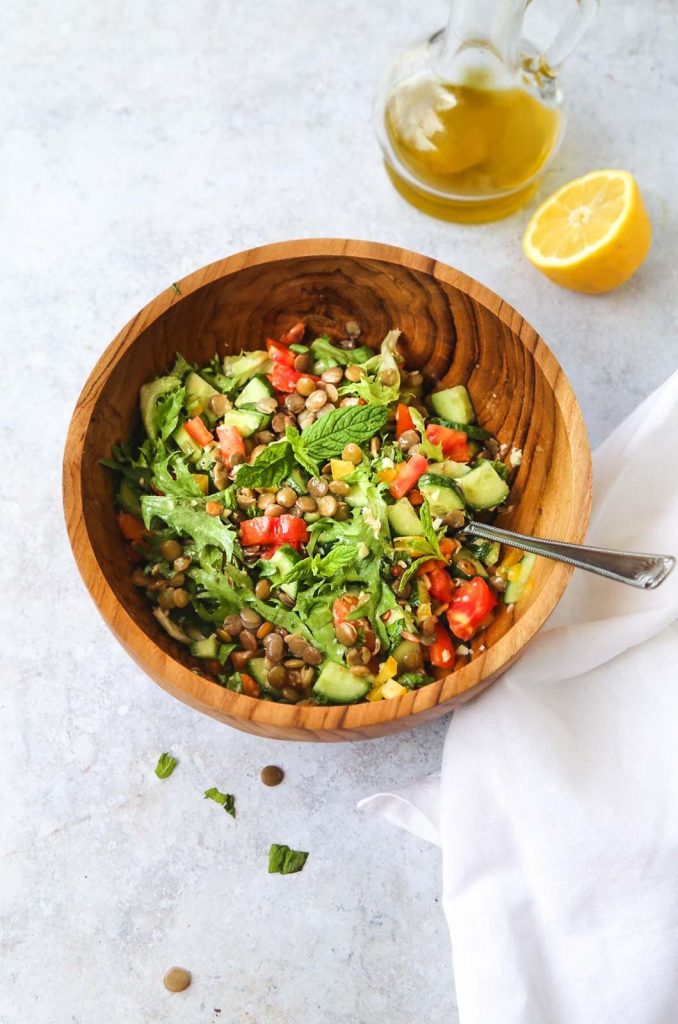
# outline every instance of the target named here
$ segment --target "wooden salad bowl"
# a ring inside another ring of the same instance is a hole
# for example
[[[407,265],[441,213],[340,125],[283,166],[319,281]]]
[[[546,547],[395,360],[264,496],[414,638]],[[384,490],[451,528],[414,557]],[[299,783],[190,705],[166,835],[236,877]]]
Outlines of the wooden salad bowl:
[[[131,585],[131,567],[115,520],[114,474],[98,465],[114,443],[130,436],[139,423],[138,394],[141,384],[166,371],[179,350],[190,360],[205,363],[214,355],[262,347],[266,336],[277,336],[303,315],[318,329],[357,320],[363,331],[361,341],[376,349],[389,329],[399,327],[409,369],[419,368],[430,385],[466,384],[481,423],[501,442],[522,449],[523,457],[507,506],[497,517],[498,526],[579,543],[584,537],[590,513],[591,461],[584,421],[570,385],[549,347],[515,310],[473,279],[430,258],[388,245],[337,239],[290,241],[245,251],[197,270],[153,299],[121,331],[101,356],[81,393],[71,421],[64,457],[63,484],[66,522],[77,566],[107,625],[134,660],[165,690],[198,710],[253,734],[291,740],[340,741],[380,736],[432,720],[481,692],[513,663],[556,606],[573,571],[566,565],[538,559],[532,588],[512,610],[503,608],[483,636],[484,650],[440,680],[396,699],[347,706],[301,707],[253,699],[231,691],[192,671],[185,651],[158,626],[141,591]]]

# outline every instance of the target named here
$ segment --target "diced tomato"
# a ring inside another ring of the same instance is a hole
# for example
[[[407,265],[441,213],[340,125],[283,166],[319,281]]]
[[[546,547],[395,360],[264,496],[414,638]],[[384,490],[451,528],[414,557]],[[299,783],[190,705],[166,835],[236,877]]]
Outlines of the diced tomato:
[[[309,540],[308,528],[304,520],[299,517],[286,514],[276,517],[259,516],[242,522],[240,526],[240,540],[243,546],[268,545],[274,545],[279,546],[286,542],[295,548]]]
[[[466,462],[470,460],[471,454],[467,435],[463,432],[437,424],[429,424],[426,428],[426,436],[432,444],[441,446],[444,457],[459,462]]]
[[[439,541],[441,552],[448,560],[458,551],[461,545],[458,540],[451,538],[444,537]]]
[[[290,393],[295,392],[298,381],[303,378],[308,378],[316,382],[320,378],[309,373],[301,373],[288,366],[285,366],[277,362],[273,365],[272,373],[268,377],[276,391]]]
[[[440,563],[435,563],[428,573],[430,583],[429,588],[429,593],[437,600],[444,603],[451,603],[454,597],[455,591],[452,580],[450,576]]]
[[[454,665],[455,655],[454,647],[451,636],[445,627],[441,624],[437,623],[435,629],[435,640],[433,644],[427,648],[429,660],[433,666],[441,668],[452,669]]]
[[[143,544],[145,539],[149,534],[140,518],[128,512],[120,511],[117,517],[120,530],[124,538],[137,544]]]
[[[274,363],[278,363],[286,366],[293,367],[296,356],[286,345],[279,343],[272,339],[267,339],[266,344],[267,350],[270,358]]]
[[[415,485],[421,476],[426,472],[428,465],[426,458],[419,454],[415,454],[406,461],[396,466],[397,474],[390,483],[389,487],[391,495],[397,499],[404,497]]]
[[[420,490],[415,488],[409,492],[408,499],[413,506],[417,507],[422,505],[424,501],[424,498]]]
[[[205,425],[200,416],[196,416],[186,422],[184,426],[186,431],[193,440],[198,444],[204,447],[211,443],[214,439],[211,433]]]
[[[232,455],[236,453],[244,455],[246,451],[243,437],[236,428],[228,425],[219,425],[216,430],[217,436],[219,442],[221,455],[224,462],[229,462]]]
[[[480,575],[476,577],[455,590],[447,614],[448,623],[452,633],[462,641],[467,641],[472,637],[479,627],[487,618],[497,603],[497,596]]]
[[[305,324],[303,321],[299,321],[286,332],[280,336],[279,340],[281,344],[286,345],[295,344],[302,341],[305,330]]]
[[[242,693],[251,697],[259,697],[261,692],[259,686],[252,676],[241,671],[240,676],[242,683]]]
[[[396,438],[399,439],[404,432],[416,429],[407,404],[399,403],[397,407],[396,418]]]

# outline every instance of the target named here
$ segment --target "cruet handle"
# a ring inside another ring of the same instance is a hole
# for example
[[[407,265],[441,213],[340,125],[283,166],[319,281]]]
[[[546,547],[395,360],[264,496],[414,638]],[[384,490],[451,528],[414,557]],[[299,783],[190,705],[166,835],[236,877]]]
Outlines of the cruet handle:
[[[571,6],[569,13],[560,27],[551,43],[539,59],[539,67],[534,69],[553,78],[558,72],[562,64],[577,46],[581,38],[589,26],[599,6],[599,0],[570,0]]]

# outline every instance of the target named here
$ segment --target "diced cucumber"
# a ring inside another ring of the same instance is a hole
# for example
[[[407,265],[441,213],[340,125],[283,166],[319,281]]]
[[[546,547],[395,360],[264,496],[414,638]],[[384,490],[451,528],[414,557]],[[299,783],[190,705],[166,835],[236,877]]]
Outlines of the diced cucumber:
[[[190,460],[195,461],[199,459],[203,454],[203,448],[194,441],[186,431],[183,425],[179,425],[172,435],[173,439],[182,451]]]
[[[256,376],[249,381],[235,401],[235,406],[238,408],[249,405],[254,405],[263,399],[271,397],[272,393],[272,389],[265,377],[261,376]]]
[[[261,657],[249,659],[248,667],[249,674],[253,677],[258,684],[264,688],[268,689],[267,672],[265,664],[265,659]]]
[[[301,557],[297,551],[289,545],[283,545],[275,551],[270,560],[271,564],[275,567],[280,576],[283,577],[291,570]],[[298,582],[283,584],[279,588],[291,598],[296,598],[298,590]]]
[[[504,594],[504,602],[507,604],[514,604],[523,597],[528,582],[536,560],[536,555],[530,553],[526,553],[519,562],[508,571],[517,577],[509,581]]]
[[[508,480],[509,472],[508,466],[503,462],[499,460],[492,460],[478,459],[473,464],[472,468],[474,469],[486,462],[491,465],[502,479],[506,481]]]
[[[120,484],[117,497],[120,507],[125,511],[137,516],[141,517],[140,491],[134,485],[131,481],[123,478]]]
[[[394,534],[401,536],[424,536],[424,530],[415,509],[407,498],[402,498],[394,504],[387,507],[387,514],[390,527]]]
[[[373,676],[356,676],[348,669],[333,662],[327,661],[321,670],[313,688],[315,694],[334,704],[349,704],[361,700],[369,691],[373,684]]]
[[[468,505],[474,509],[486,509],[493,508],[506,500],[509,492],[509,488],[505,481],[500,477],[489,462],[484,462],[456,481],[461,490]]]
[[[409,671],[415,671],[422,668],[423,664],[421,645],[412,641],[406,640],[402,640],[398,645],[393,652],[393,656],[398,665],[398,674]]]
[[[240,385],[254,376],[270,372],[272,365],[267,352],[259,350],[244,352],[237,356],[225,356],[223,360],[224,374],[232,378],[234,386]]]
[[[233,409],[226,412],[223,418],[224,424],[236,428],[243,438],[248,437],[262,429],[269,419],[266,415],[253,410]]]
[[[458,386],[433,393],[431,397],[431,404],[436,414],[448,420],[463,424],[474,423],[476,418],[469,394],[463,384]]]
[[[438,463],[431,463],[429,466],[429,473],[442,475],[452,479],[456,479],[469,473],[471,467],[465,463],[461,463],[450,460]]]
[[[453,510],[463,510],[465,506],[464,501],[458,490],[454,480],[448,477],[426,473],[419,480],[419,489],[428,502],[433,516],[444,515]]]
[[[185,404],[189,415],[193,417],[204,413],[210,423],[215,423],[217,416],[208,409],[209,398],[220,393],[216,389],[196,373],[192,371],[187,377],[185,383]]]
[[[500,546],[499,542],[494,542],[482,540],[477,540],[472,542],[471,546],[475,556],[479,559],[487,566],[493,566],[498,562],[500,551]]]
[[[296,465],[287,479],[286,483],[299,495],[305,494],[307,490],[307,478],[302,470]]]
[[[475,569],[477,574],[485,578],[489,576],[483,564],[478,557],[476,552],[469,548],[463,547],[455,554],[455,562],[462,560],[467,560],[471,562]]]
[[[140,387],[139,400],[142,419],[147,433],[152,440],[156,439],[158,432],[155,420],[155,410],[157,401],[161,395],[181,387],[181,381],[177,376],[169,375],[157,379]]]
[[[209,637],[204,639],[192,642],[189,649],[192,655],[199,658],[210,659],[217,659],[219,643],[215,633]]]
[[[343,500],[351,507],[365,507],[368,503],[367,490],[369,486],[369,480],[363,476],[353,485]]]

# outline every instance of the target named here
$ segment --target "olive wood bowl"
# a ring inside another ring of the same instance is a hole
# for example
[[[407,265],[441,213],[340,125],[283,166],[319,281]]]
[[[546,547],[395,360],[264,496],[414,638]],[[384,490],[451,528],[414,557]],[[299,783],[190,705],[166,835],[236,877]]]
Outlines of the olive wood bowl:
[[[257,700],[233,692],[192,671],[186,652],[158,626],[143,595],[130,581],[131,569],[115,519],[113,474],[98,465],[114,443],[130,436],[138,424],[139,386],[166,370],[179,350],[190,360],[204,363],[214,355],[261,347],[266,336],[277,336],[302,316],[320,331],[355,319],[362,326],[362,341],[376,349],[389,328],[400,327],[408,367],[421,369],[429,386],[466,384],[481,423],[501,442],[522,449],[523,455],[507,507],[499,512],[497,523],[518,531],[580,543],[584,537],[590,513],[591,463],[586,431],[575,396],[555,357],[533,328],[510,306],[478,282],[435,260],[387,245],[338,239],[315,239],[274,244],[236,254],[196,271],[158,295],[125,326],[98,360],[78,400],[69,429],[63,468],[64,506],[69,537],[80,573],[106,623],[132,658],[166,691],[202,712],[252,734],[291,740],[340,741],[380,736],[435,719],[484,690],[515,661],[558,603],[573,570],[568,566],[541,559],[536,564],[533,587],[514,608],[503,608],[478,642],[473,660],[458,657],[455,670],[436,682],[395,699],[346,706],[302,707]]]

